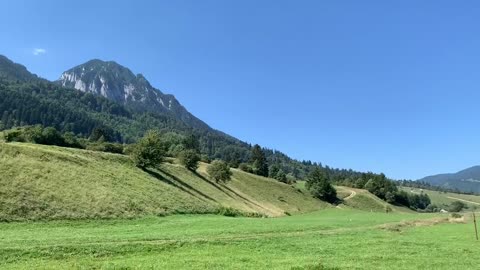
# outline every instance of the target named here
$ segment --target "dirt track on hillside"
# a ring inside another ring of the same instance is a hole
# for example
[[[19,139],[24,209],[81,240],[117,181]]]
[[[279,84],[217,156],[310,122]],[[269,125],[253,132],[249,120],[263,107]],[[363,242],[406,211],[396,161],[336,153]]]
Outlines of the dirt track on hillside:
[[[465,202],[473,204],[480,205],[480,203],[466,200],[454,197],[447,196],[447,198],[456,200]]]

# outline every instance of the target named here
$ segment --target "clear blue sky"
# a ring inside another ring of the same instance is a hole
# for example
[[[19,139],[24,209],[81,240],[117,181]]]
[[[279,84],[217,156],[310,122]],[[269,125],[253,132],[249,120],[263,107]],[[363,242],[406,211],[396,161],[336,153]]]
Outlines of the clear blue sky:
[[[48,79],[57,79],[62,71],[93,58],[116,61],[147,77],[153,85],[165,92],[174,94],[191,112],[212,126],[243,140],[283,151],[296,159],[308,159],[337,167],[383,172],[394,178],[418,178],[429,174],[454,171],[480,163],[480,3],[476,1],[239,1],[228,0],[208,1],[17,1],[1,1],[0,31],[1,35],[0,53],[26,66],[33,72]]]

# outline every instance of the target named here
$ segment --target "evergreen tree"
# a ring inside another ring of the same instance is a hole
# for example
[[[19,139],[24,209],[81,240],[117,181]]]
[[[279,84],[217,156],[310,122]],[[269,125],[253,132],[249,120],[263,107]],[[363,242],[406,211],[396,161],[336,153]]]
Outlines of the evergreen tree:
[[[328,176],[325,171],[319,168],[315,168],[309,175],[307,179],[306,185],[307,189],[311,192],[313,196],[317,198],[331,203],[337,202],[336,191],[329,181]]]
[[[269,178],[271,178],[276,179],[278,172],[279,174],[280,169],[278,165],[276,164],[272,164],[274,165],[270,166],[269,171]]]
[[[186,136],[185,137],[182,143],[183,143],[184,148],[188,150],[193,150],[198,153],[200,153],[200,145],[199,140],[197,136],[191,133]]]
[[[268,177],[268,166],[265,154],[261,148],[257,143],[252,149],[251,156],[251,162],[253,167],[254,173],[261,176]]]

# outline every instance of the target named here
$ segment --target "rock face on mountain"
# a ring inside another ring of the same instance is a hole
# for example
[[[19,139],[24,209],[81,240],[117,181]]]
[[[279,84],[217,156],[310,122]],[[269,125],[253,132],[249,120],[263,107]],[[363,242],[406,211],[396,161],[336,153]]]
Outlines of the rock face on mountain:
[[[457,189],[464,192],[471,192],[480,193],[480,166],[474,166],[458,172],[457,173],[437,174],[439,175],[428,176],[418,180],[421,181],[427,182],[433,185],[440,186],[447,188],[453,189]]]
[[[131,70],[113,61],[104,61],[96,59],[70,69],[62,73],[61,78],[55,82],[65,87],[72,88],[102,96],[119,103],[131,106],[138,110],[142,110],[154,112],[169,113],[194,128],[210,128],[205,123],[188,112],[178,101],[173,95],[165,94],[153,87],[143,75],[139,74],[135,75]]]

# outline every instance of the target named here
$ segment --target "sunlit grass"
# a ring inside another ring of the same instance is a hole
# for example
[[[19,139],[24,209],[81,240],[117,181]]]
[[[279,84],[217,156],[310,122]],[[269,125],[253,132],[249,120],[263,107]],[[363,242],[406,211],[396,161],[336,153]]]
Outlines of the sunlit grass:
[[[288,217],[259,219],[255,218],[232,218],[208,215],[201,216],[189,215],[185,216],[155,217],[133,220],[120,220],[22,223],[0,224],[0,266],[11,269],[47,268],[52,269],[81,268],[124,269],[284,269],[311,267],[320,269],[474,269],[479,258],[475,255],[479,245],[473,240],[472,224],[441,223],[437,224],[419,220],[442,219],[430,214],[403,213],[389,214],[340,209],[330,209],[318,212]],[[395,230],[384,229],[393,223]]]

